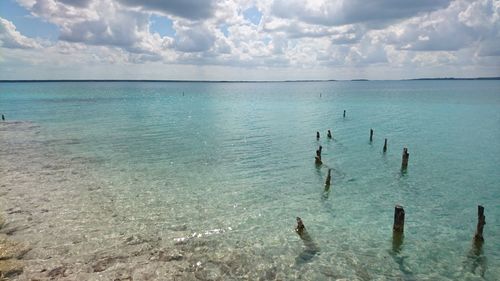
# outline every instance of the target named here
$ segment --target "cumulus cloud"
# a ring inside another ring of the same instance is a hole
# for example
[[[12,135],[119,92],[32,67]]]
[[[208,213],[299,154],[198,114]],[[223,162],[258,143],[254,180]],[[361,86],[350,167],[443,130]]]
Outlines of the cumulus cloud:
[[[492,0],[375,0],[371,1],[351,0],[173,0],[167,1],[155,0],[16,0],[35,17],[56,25],[59,29],[59,39],[43,51],[64,64],[63,56],[77,57],[81,60],[101,64],[126,64],[149,65],[153,63],[161,63],[166,67],[173,64],[204,66],[208,65],[252,68],[275,68],[291,70],[300,69],[314,73],[325,73],[342,68],[344,73],[357,73],[356,70],[370,69],[371,73],[385,73],[374,69],[407,70],[410,74],[412,67],[430,69],[434,66],[451,70],[462,64],[462,69],[482,69],[499,74],[495,63],[500,62],[500,1]],[[36,48],[38,40],[25,37],[15,30],[14,23],[2,21],[0,39],[4,48]],[[162,36],[151,23],[153,15],[168,18],[170,34]],[[44,56],[36,56],[37,60],[43,60]],[[25,49],[26,57],[30,49]]]
[[[184,25],[176,24],[175,28],[176,30],[176,39],[174,45],[177,50],[183,52],[201,52],[209,50],[213,45],[215,41],[215,37],[210,30],[206,26],[197,24],[193,25]]]
[[[134,7],[139,7],[145,10],[156,11],[164,13],[168,15],[172,15],[188,19],[195,20],[205,19],[211,17],[214,12],[214,1],[210,0],[170,0],[166,1],[158,0],[118,0],[122,4]]]
[[[0,18],[0,38],[1,46],[5,48],[13,48],[28,49],[37,48],[41,47],[39,43],[35,40],[27,37],[18,32],[14,24],[6,19]]]
[[[461,49],[482,45],[482,42],[491,42],[491,38],[499,38],[500,33],[499,20],[500,5],[498,1],[483,0],[478,2],[462,1],[456,1],[446,8],[438,11],[404,21],[400,24],[394,25],[378,33],[382,39],[387,43],[395,45],[399,49],[403,50],[422,51],[457,51]],[[481,47],[483,50],[489,48]]]
[[[88,7],[90,3],[93,0],[56,0],[57,2],[61,2],[63,3],[71,6],[83,8],[84,7]]]
[[[381,21],[385,21],[410,17],[423,12],[427,12],[439,9],[447,6],[451,0],[422,0],[418,1],[408,0],[373,0],[369,1],[359,0],[339,0],[335,1],[325,0],[312,1],[302,0],[274,0],[271,9],[273,14],[281,18],[290,19],[297,19],[304,22],[315,24],[331,26],[358,23],[367,23]]]

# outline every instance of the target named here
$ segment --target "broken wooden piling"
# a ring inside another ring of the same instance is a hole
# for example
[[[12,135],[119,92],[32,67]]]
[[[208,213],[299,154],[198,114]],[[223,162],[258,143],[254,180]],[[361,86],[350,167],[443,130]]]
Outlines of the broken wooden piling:
[[[322,146],[320,145],[318,150],[316,150],[315,162],[317,165],[321,165],[322,163],[321,158]]]
[[[300,253],[296,260],[297,263],[301,263],[306,262],[312,259],[320,250],[307,231],[300,217],[296,217],[297,223],[297,227],[296,225],[295,231],[299,236],[303,242],[305,247],[302,253]]]
[[[385,138],[383,149],[384,154],[387,150],[387,138]]]
[[[374,133],[373,129],[370,129],[370,142],[372,142],[373,138],[373,133]]]
[[[404,237],[404,223],[405,213],[403,207],[399,205],[397,205],[396,204],[394,213],[393,232],[393,239],[392,244],[393,252],[398,253],[401,251]]]
[[[325,183],[325,190],[330,187],[331,181],[331,169],[328,169],[328,172],[327,177]]]
[[[346,116],[346,110],[344,110],[343,113],[343,118],[347,117]]]
[[[331,130],[328,130],[327,135],[328,138],[331,139],[332,139],[332,137]]]
[[[406,170],[408,165],[409,156],[408,149],[405,147],[403,150],[402,159],[402,163],[401,168],[402,170]]]
[[[404,210],[402,206],[396,204],[394,214],[393,231],[394,233],[403,234],[404,230],[405,211]]]
[[[302,237],[305,232],[306,231],[305,226],[302,221],[300,217],[296,217],[297,225],[295,229],[295,231],[302,239]]]
[[[484,241],[483,232],[484,226],[486,223],[484,213],[484,207],[480,205],[478,205],[478,220],[477,225],[476,232],[474,236],[474,240],[478,242],[482,242]]]
[[[4,120],[5,122],[5,117],[3,113],[1,116],[3,122]]]
[[[319,131],[317,131],[316,136],[317,140],[321,139],[320,138],[320,134]]]

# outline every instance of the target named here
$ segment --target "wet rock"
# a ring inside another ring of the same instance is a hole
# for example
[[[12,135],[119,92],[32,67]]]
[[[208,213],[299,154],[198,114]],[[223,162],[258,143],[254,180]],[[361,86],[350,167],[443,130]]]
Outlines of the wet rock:
[[[161,251],[158,252],[158,260],[161,261],[166,262],[175,261],[179,261],[183,259],[184,257],[183,255],[177,252],[170,253],[166,253],[166,252],[161,250]]]
[[[137,245],[130,247],[130,252],[131,256],[141,256],[148,253],[154,247],[148,243],[144,243],[142,244]]]
[[[125,240],[125,244],[130,245],[136,245],[140,244],[145,243],[148,241],[140,236],[138,236],[132,235]]]
[[[112,281],[133,281],[132,277],[130,276],[126,276],[128,277],[116,278]]]
[[[7,210],[7,214],[18,214],[25,213],[28,211],[22,211],[24,210],[11,208]]]
[[[59,266],[49,271],[47,275],[49,277],[52,279],[54,279],[60,277],[65,277],[68,275],[66,274],[67,268],[64,266]]]
[[[185,224],[181,224],[179,225],[172,225],[172,226],[168,228],[173,231],[186,231],[187,229],[187,225]]]
[[[0,260],[3,260],[15,258],[22,258],[27,252],[31,250],[31,248],[26,244],[13,241],[7,239],[5,235],[1,235],[0,238]]]
[[[30,227],[26,226],[10,226],[8,223],[7,226],[1,229],[0,232],[1,233],[8,234],[6,235],[11,235],[18,231],[24,230]]]
[[[104,271],[108,268],[112,266],[120,260],[125,259],[125,257],[107,257],[103,258],[98,261],[92,266],[93,272],[100,272]]]
[[[9,277],[20,274],[23,272],[23,264],[21,261],[13,259],[9,259],[11,260],[0,260],[0,277]]]
[[[90,191],[94,191],[99,190],[102,188],[99,186],[92,186],[94,187],[89,187],[88,190]]]
[[[200,280],[209,281],[222,280],[221,271],[218,265],[214,263],[210,262],[207,263],[199,266],[200,270],[195,271],[195,277]]]

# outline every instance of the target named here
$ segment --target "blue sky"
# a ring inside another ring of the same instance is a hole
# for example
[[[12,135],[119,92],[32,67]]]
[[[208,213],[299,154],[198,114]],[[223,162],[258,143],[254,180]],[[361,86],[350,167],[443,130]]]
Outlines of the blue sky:
[[[29,11],[21,6],[13,0],[4,0],[0,2],[0,17],[1,17],[15,23],[17,30],[26,36],[34,38],[38,37],[54,41],[58,39],[59,30],[57,26],[46,21],[41,18],[37,17],[31,16]]]
[[[500,0],[431,0],[411,1],[373,0],[369,2],[358,0],[175,0],[166,1],[146,0],[2,0],[0,4],[0,79],[183,79],[206,80],[279,80],[302,79],[400,79],[422,77],[461,77],[500,76]]]

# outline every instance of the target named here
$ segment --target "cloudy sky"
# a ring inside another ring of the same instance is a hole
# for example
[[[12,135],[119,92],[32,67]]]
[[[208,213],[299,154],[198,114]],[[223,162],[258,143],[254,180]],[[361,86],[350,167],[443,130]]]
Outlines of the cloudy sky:
[[[0,79],[172,79],[205,80],[280,80],[303,79],[398,79],[424,77],[463,77],[500,76],[500,0],[246,0],[0,0]]]

